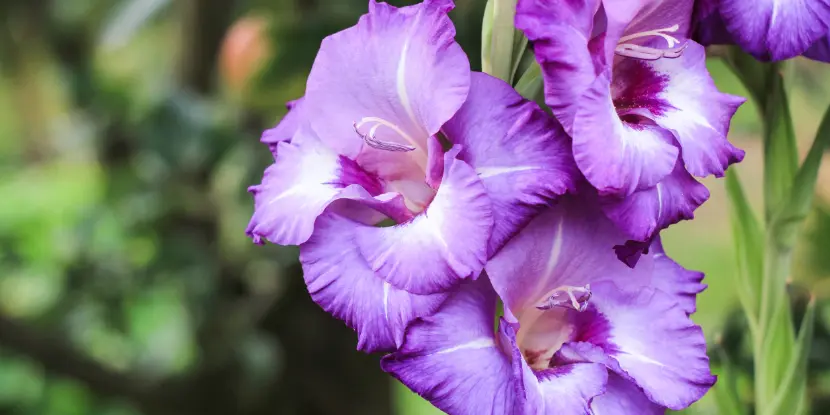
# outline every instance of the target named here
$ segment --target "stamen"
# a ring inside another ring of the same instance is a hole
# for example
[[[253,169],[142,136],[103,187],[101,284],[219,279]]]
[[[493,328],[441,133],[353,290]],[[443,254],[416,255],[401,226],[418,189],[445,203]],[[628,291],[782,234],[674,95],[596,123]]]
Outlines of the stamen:
[[[680,42],[679,40],[672,36],[662,32],[668,32],[673,33],[679,30],[679,25],[675,25],[667,28],[657,29],[649,31],[641,32],[625,36],[619,39],[618,43],[622,43],[638,38],[652,36],[660,36],[664,38],[668,43],[668,47],[673,47]]]
[[[540,310],[549,310],[556,307],[566,308],[581,312],[586,310],[592,294],[590,290],[590,284],[586,284],[584,287],[564,286],[556,290],[543,302],[535,306]]]
[[[371,147],[381,150],[396,152],[406,152],[413,151],[417,148],[411,146],[380,140],[376,138],[377,128],[381,125],[379,124],[374,125],[367,134],[364,134],[359,131],[359,123],[353,123],[355,131],[364,141],[367,144]]]
[[[649,60],[654,60],[662,57],[669,58],[676,58],[680,56],[687,45],[675,46],[680,44],[680,40],[666,33],[673,33],[680,29],[678,24],[671,27],[636,33],[620,38],[618,44],[615,49],[615,53],[619,55],[640,59]],[[648,47],[631,43],[626,43],[632,40],[651,36],[659,36],[666,40],[669,49],[660,49]]]
[[[418,147],[376,139],[376,134],[379,127],[383,126],[391,129],[413,145],[416,143],[407,133],[394,124],[381,118],[375,117],[366,117],[353,124],[356,133],[370,146],[377,149],[396,152],[408,152],[416,150]],[[368,124],[374,124],[370,129],[368,133],[364,134],[360,132],[360,128]]]
[[[621,44],[616,47],[615,52],[619,55],[645,60],[655,60],[662,57],[669,58],[675,58],[680,57],[687,46],[687,43],[679,47],[668,49],[661,49],[653,48],[632,44]]]

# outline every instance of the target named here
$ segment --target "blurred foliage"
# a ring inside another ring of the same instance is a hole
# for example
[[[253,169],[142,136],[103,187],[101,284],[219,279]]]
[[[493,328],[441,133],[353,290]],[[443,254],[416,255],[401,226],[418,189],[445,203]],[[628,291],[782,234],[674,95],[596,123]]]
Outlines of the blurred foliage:
[[[351,414],[425,413],[429,405],[396,387],[380,370],[376,357],[356,353],[354,333],[311,303],[300,276],[296,249],[253,245],[243,233],[253,207],[245,187],[258,182],[272,155],[258,141],[259,133],[284,115],[284,102],[302,96],[305,78],[323,37],[353,24],[366,7],[366,0],[13,0],[0,2],[0,287],[0,415]],[[736,309],[728,238],[717,213],[701,219],[705,233],[683,224],[666,235],[668,247],[684,265],[706,271],[711,290],[702,296],[697,317],[711,339],[722,329],[726,354],[743,365],[746,349],[728,341],[744,328],[724,317]],[[820,291],[819,277],[830,274],[826,251],[830,226],[826,209],[811,219],[810,242],[802,252],[806,285]],[[483,1],[458,0],[453,16],[460,42],[478,69]],[[816,117],[808,109],[827,92],[826,74],[806,65],[798,77],[801,101],[794,104],[796,117]],[[816,332],[815,368],[827,366],[830,287],[824,289],[823,332]],[[734,121],[737,135],[758,134],[752,107],[744,107]],[[811,379],[817,402],[828,403],[829,372],[816,369]],[[740,93],[726,71],[714,64],[712,69],[725,91]]]

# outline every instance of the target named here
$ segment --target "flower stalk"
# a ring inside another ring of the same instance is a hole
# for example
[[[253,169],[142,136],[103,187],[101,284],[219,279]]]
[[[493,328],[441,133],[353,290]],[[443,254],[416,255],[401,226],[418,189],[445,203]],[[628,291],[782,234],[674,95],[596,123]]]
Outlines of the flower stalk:
[[[737,175],[731,171],[727,179],[727,188],[732,207],[733,231],[738,257],[739,272],[738,283],[741,301],[750,324],[754,356],[755,406],[757,413],[764,415],[800,414],[806,412],[806,361],[812,341],[814,301],[810,303],[796,335],[787,288],[791,272],[793,249],[805,218],[811,207],[822,153],[830,141],[830,109],[826,114],[806,159],[799,167],[795,135],[780,63],[766,64],[755,61],[735,47],[725,60],[742,82],[758,105],[763,125],[764,151],[764,230],[760,227],[746,200]]]

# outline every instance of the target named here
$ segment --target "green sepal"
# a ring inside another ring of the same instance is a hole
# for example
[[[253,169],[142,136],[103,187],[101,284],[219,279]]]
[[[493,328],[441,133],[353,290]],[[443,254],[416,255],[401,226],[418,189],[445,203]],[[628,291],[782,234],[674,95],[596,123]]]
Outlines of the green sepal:
[[[534,60],[525,71],[515,85],[516,91],[525,98],[540,103],[544,102],[543,79],[541,69],[538,63]]]

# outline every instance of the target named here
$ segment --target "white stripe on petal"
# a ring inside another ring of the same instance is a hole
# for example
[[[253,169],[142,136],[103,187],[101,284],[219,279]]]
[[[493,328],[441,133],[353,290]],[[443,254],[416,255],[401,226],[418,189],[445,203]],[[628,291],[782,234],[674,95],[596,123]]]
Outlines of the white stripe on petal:
[[[388,302],[390,289],[390,285],[388,282],[384,282],[383,285],[383,298],[384,314],[385,320],[389,321],[388,310]]]
[[[487,178],[495,176],[517,172],[527,171],[534,170],[538,170],[541,168],[538,166],[517,166],[513,167],[483,167],[476,169],[476,173],[478,174],[480,178]]]
[[[495,341],[491,338],[481,338],[465,343],[445,349],[439,351],[434,354],[446,354],[451,353],[462,350],[472,350],[483,349],[495,346]]]

